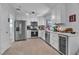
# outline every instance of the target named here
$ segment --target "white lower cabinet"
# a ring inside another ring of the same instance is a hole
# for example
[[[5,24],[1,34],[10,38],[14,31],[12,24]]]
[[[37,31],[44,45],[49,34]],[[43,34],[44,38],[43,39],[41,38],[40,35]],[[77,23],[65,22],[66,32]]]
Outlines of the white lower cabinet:
[[[69,37],[68,42],[68,55],[72,55],[79,54],[79,37]]]
[[[41,37],[44,41],[45,39],[45,30],[39,30],[38,38],[39,37]]]
[[[54,42],[53,47],[54,47],[58,50],[59,50],[58,47],[58,42]]]
[[[38,37],[41,37],[41,30],[38,30]]]
[[[41,31],[41,35],[43,39],[44,41],[45,39],[45,30],[43,30]]]
[[[56,34],[50,33],[50,43],[55,49],[59,50],[59,44],[58,35]]]
[[[27,38],[31,38],[31,30],[27,30]]]
[[[61,39],[59,39],[59,35],[55,33],[52,32],[50,33],[50,43],[56,49],[59,51],[63,53],[62,51],[59,50],[59,40],[65,40],[66,41],[66,43],[64,41],[61,41],[61,42],[64,42],[64,44],[62,44],[62,49],[61,50],[64,48],[67,48],[65,50],[67,52],[66,55],[68,54],[68,55],[75,55],[75,54],[79,54],[79,35],[72,34],[69,36],[69,35],[61,34],[69,37],[66,39],[66,37],[62,36],[62,38]],[[63,45],[65,44],[66,46]],[[74,36],[73,35],[74,35]],[[63,38],[64,37],[64,38]],[[62,38],[63,38],[63,39]],[[63,47],[64,46],[64,47]]]

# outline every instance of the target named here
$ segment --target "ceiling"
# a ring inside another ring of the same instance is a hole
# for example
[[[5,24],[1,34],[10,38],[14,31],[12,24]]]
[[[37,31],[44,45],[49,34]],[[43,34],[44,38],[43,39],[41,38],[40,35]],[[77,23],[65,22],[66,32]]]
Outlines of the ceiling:
[[[23,13],[28,15],[32,15],[32,12],[34,12],[34,14],[33,15],[38,16],[42,16],[49,12],[51,8],[54,8],[56,4],[57,3],[13,3],[11,4],[13,8],[18,9],[15,11],[18,11],[23,12]]]

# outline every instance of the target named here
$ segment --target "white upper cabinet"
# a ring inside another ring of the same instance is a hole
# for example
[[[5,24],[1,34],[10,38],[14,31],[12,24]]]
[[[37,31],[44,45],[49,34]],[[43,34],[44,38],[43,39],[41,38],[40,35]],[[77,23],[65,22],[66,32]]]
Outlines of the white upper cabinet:
[[[66,4],[61,4],[61,22],[64,23],[66,22]]]
[[[65,11],[66,7],[65,9],[65,4],[58,4],[53,10],[52,8],[52,12],[51,19],[52,19],[54,23],[61,23],[66,22],[64,21],[66,16]]]
[[[27,30],[27,39],[30,38],[31,38],[31,30]]]
[[[56,23],[61,23],[61,6],[59,4],[56,8]]]
[[[45,19],[43,17],[39,17],[41,18],[38,18],[38,25],[45,25]]]
[[[52,8],[51,20],[54,22],[52,23],[56,23],[56,8],[55,8],[53,10]]]

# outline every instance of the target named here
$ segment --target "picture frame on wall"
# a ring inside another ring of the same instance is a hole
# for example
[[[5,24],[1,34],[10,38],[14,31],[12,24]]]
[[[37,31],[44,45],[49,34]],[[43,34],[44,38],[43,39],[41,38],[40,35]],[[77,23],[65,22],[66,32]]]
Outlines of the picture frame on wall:
[[[76,14],[72,14],[74,15],[70,15],[69,18],[69,22],[76,22]]]

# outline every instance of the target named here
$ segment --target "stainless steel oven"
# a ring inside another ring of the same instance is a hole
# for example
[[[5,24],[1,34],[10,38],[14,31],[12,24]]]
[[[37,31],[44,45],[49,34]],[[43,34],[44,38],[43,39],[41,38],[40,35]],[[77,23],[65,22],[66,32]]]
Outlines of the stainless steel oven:
[[[68,53],[68,36],[67,35],[59,34],[59,50],[62,54],[67,55]]]

